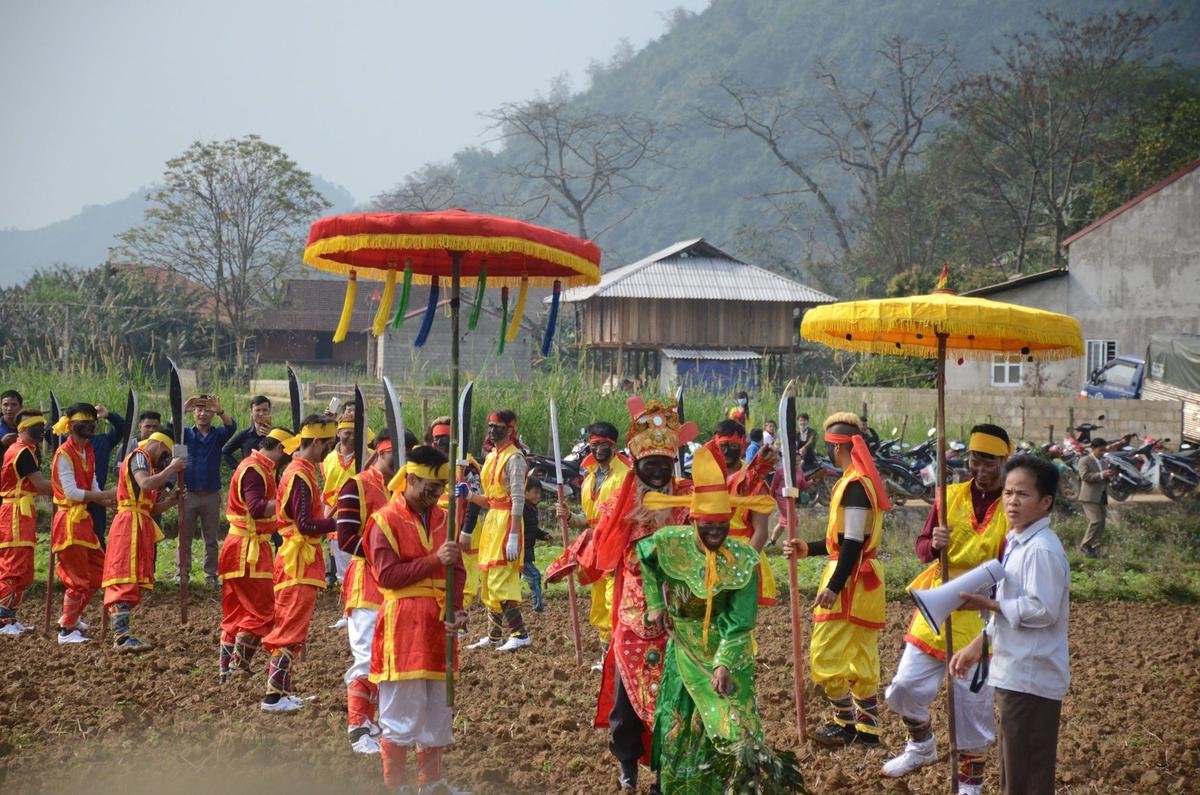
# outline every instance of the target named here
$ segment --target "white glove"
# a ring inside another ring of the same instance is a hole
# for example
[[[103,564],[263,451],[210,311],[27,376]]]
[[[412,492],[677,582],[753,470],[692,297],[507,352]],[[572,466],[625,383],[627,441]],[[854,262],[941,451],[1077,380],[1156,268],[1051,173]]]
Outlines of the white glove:
[[[519,555],[519,538],[515,533],[509,533],[505,549],[506,559],[511,562],[517,560]]]

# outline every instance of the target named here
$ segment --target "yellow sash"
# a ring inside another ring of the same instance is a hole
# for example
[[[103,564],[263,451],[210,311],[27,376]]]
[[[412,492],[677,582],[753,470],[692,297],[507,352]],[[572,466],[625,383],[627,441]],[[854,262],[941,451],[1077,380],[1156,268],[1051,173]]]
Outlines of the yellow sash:
[[[381,592],[385,599],[392,600],[397,600],[405,598],[431,598],[436,599],[440,610],[444,610],[445,604],[445,581],[441,579],[427,578],[399,589],[381,588]]]
[[[321,542],[319,537],[307,537],[297,531],[285,537],[278,553],[283,562],[284,571],[292,578],[300,578],[308,565],[315,561],[317,552]],[[257,549],[257,545],[252,545]]]

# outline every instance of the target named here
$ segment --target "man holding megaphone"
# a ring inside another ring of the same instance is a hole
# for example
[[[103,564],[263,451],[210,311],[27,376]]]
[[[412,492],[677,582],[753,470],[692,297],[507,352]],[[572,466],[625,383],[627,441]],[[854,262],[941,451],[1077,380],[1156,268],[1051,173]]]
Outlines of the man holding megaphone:
[[[1002,499],[1010,527],[1003,559],[1003,576],[995,599],[976,593],[960,593],[965,606],[994,613],[985,631],[953,657],[950,663],[951,674],[962,679],[993,649],[988,680],[995,690],[1000,717],[1001,791],[1015,795],[1049,795],[1055,792],[1056,753],[1062,702],[1069,688],[1068,628],[1070,568],[1060,540],[1050,527],[1050,514],[1058,487],[1058,470],[1047,460],[1021,454],[1008,461]]]
[[[930,565],[908,585],[910,592],[935,588],[942,583],[938,554],[947,549],[951,577],[955,577],[985,562],[999,560],[1009,526],[1000,502],[1004,466],[1012,447],[1007,431],[997,425],[981,424],[971,429],[968,447],[968,463],[972,477],[966,482],[946,486],[947,508],[940,522],[938,507],[933,508],[915,547],[919,558]],[[938,631],[931,628],[918,610],[914,612],[905,636],[906,644],[892,681],[884,693],[889,708],[903,719],[909,737],[903,752],[884,763],[883,775],[898,778],[939,759],[929,709],[939,691],[945,673],[946,641],[944,626]],[[980,794],[987,750],[996,737],[992,689],[986,684],[973,693],[966,682],[954,682],[955,741],[959,752],[958,792],[962,795]],[[976,610],[956,610],[952,615],[953,649],[961,649],[981,632],[984,622]]]

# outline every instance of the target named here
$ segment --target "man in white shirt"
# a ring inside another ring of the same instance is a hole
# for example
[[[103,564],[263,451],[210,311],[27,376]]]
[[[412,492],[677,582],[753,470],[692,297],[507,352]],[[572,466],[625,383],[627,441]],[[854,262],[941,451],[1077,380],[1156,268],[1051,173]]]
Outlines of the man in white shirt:
[[[1010,527],[1003,560],[1005,576],[994,599],[977,594],[962,593],[965,607],[991,611],[994,615],[982,634],[953,657],[950,666],[953,675],[964,678],[988,654],[988,645],[993,646],[989,672],[983,668],[988,684],[994,686],[1000,713],[1001,791],[1015,795],[1048,795],[1054,793],[1056,753],[1062,702],[1069,688],[1068,629],[1070,568],[1060,541],[1051,529],[1049,516],[1057,492],[1058,472],[1050,462],[1023,454],[1008,460],[1002,498]]]

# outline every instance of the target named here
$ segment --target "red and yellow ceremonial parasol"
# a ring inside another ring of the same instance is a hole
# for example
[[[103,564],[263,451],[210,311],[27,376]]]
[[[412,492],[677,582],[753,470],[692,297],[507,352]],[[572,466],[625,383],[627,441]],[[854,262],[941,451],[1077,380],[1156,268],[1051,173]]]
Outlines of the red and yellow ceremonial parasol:
[[[947,355],[954,355],[960,364],[965,359],[990,359],[996,352],[1023,356],[1029,361],[1066,359],[1083,355],[1084,347],[1080,324],[1075,318],[1063,314],[957,294],[947,288],[948,268],[944,266],[936,288],[932,294],[895,298],[841,302],[816,307],[805,314],[801,326],[801,337],[843,350],[936,359],[938,463],[937,501],[944,523],[946,502],[945,365]],[[946,687],[950,725],[952,788],[957,792],[957,755],[952,686]],[[942,581],[949,581],[948,553],[942,549],[940,557]],[[953,653],[950,620],[945,623],[947,664]]]
[[[312,224],[304,254],[306,265],[349,277],[342,315],[333,340],[343,341],[348,331],[359,278],[384,281],[384,287],[371,330],[377,336],[383,334],[389,323],[397,328],[405,318],[411,284],[430,284],[428,303],[414,343],[417,347],[426,343],[438,305],[441,284],[449,284],[451,329],[451,396],[459,395],[460,290],[463,277],[475,280],[475,300],[467,327],[475,328],[486,287],[501,287],[502,324],[499,351],[517,335],[529,286],[552,287],[553,295],[541,353],[548,355],[555,330],[561,290],[565,287],[584,286],[599,283],[601,251],[595,244],[565,233],[510,218],[477,214],[458,209],[435,212],[350,214],[322,218]],[[452,428],[450,458],[455,462],[467,452],[457,450],[457,435]],[[448,538],[456,538],[455,511],[448,511]],[[510,287],[518,290],[516,305],[509,316],[508,299]],[[447,594],[453,593],[452,570],[447,569]],[[447,620],[453,620],[452,599],[447,599]],[[453,488],[457,467],[452,467],[448,487]],[[452,639],[448,643],[448,657],[453,654]],[[401,296],[395,300],[398,282]]]

